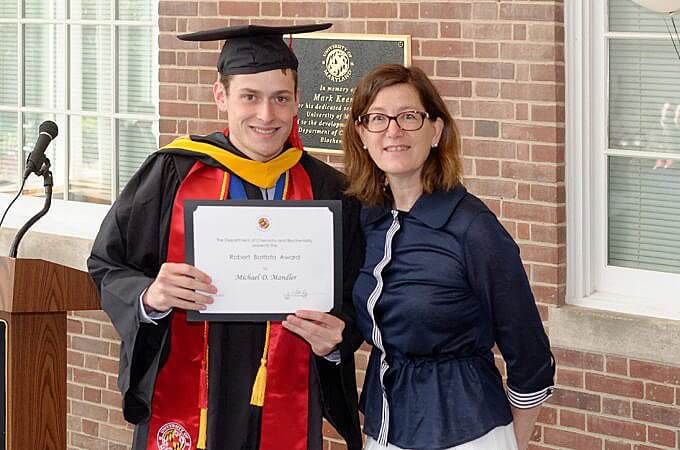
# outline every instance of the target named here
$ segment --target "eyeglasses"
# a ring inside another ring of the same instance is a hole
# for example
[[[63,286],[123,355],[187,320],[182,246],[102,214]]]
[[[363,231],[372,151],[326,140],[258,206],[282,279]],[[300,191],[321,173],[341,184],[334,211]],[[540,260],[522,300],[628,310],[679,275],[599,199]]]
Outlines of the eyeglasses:
[[[399,128],[404,131],[416,131],[423,128],[424,120],[430,116],[427,112],[417,111],[404,111],[395,116],[391,116],[383,113],[370,113],[359,116],[358,121],[367,131],[375,133],[383,132],[388,129],[392,120],[394,120]]]

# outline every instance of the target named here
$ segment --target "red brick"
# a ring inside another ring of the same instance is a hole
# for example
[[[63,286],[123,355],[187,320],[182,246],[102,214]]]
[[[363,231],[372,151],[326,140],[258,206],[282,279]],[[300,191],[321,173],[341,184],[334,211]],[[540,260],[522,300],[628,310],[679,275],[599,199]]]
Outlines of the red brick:
[[[335,2],[328,2],[328,17],[333,18],[338,18],[349,17],[349,6],[347,3]]]
[[[386,34],[387,32],[387,23],[383,21],[368,21],[366,24],[366,33],[381,34]]]
[[[520,83],[514,82],[504,82],[501,86],[501,96],[505,99],[510,99],[517,100],[554,102],[563,100],[564,91],[553,84]]]
[[[557,221],[560,215],[560,211],[556,207],[550,206],[520,203],[505,202],[503,210],[504,216],[505,218],[532,222],[545,222],[552,223]]]
[[[557,409],[544,404],[541,408],[538,416],[537,423],[544,424],[553,425],[557,423]]]
[[[600,396],[588,393],[567,390],[563,388],[555,389],[554,395],[547,401],[550,403],[555,405],[569,407],[594,412],[600,412],[601,408],[600,401],[601,400]]]
[[[524,24],[514,24],[512,27],[512,39],[515,40],[526,40],[527,38],[527,26]]]
[[[645,399],[657,402],[669,404],[673,404],[675,396],[675,390],[673,387],[661,385],[653,383],[646,383],[645,390]]]
[[[420,3],[420,12],[421,18],[426,19],[432,18],[441,19],[471,19],[472,15],[472,8],[470,3],[433,2],[433,3]]]
[[[496,121],[478,120],[474,120],[474,132],[475,136],[479,137],[492,138],[498,137],[499,133],[499,123]]]
[[[466,180],[466,185],[470,191],[480,196],[490,196],[502,198],[516,198],[515,183],[500,180],[488,179],[478,179],[470,178]]]
[[[532,64],[530,68],[531,80],[536,81],[547,81],[563,83],[565,79],[564,66],[552,64]]]
[[[579,370],[563,369],[565,368],[557,367],[557,374],[556,378],[557,384],[565,386],[569,386],[577,388],[583,388],[583,373]]]
[[[538,201],[554,203],[565,203],[565,189],[563,185],[543,185],[533,184],[531,187],[531,200]]]
[[[531,147],[531,160],[535,162],[540,162],[563,163],[565,162],[564,156],[565,150],[563,145],[554,145],[532,144]]]
[[[259,2],[233,1],[219,1],[219,14],[222,16],[242,16],[247,17],[259,15],[260,6]]]
[[[554,143],[564,143],[564,128],[553,127],[551,126],[527,125],[514,124],[504,123],[502,129],[502,137],[505,139],[526,141]]]
[[[198,11],[199,16],[207,17],[212,16],[217,16],[218,12],[218,2],[214,2],[205,0],[201,0],[198,6],[199,10]]]
[[[91,450],[108,450],[108,444],[105,440],[92,437],[84,434],[76,433],[71,433],[70,444],[76,447]]]
[[[633,418],[640,420],[676,427],[680,427],[680,409],[646,404],[637,402],[633,402]]]
[[[499,173],[499,164],[497,160],[475,159],[475,169],[476,175],[480,176],[493,177],[498,177]],[[515,183],[511,182],[506,182],[508,186],[512,186],[513,197],[514,196],[515,188],[514,190]],[[500,180],[493,180],[496,181],[502,181]]]
[[[440,40],[422,40],[422,56],[428,56],[452,58],[459,57],[473,57],[473,43],[466,41]]]
[[[524,223],[518,223],[516,224],[517,232],[516,230],[517,239],[526,240],[529,238],[529,228],[528,224]]]
[[[178,103],[162,102],[160,105],[160,115],[168,117],[198,117],[198,105],[194,104],[182,103]]]
[[[528,111],[529,109],[528,104],[524,103],[519,103],[521,104],[515,104],[515,119],[518,120],[528,120]]]
[[[606,372],[621,375],[628,376],[628,362],[626,358],[615,357],[611,356],[607,356],[605,360],[606,362]]]
[[[548,44],[537,44],[521,42],[520,43],[512,42],[502,42],[500,45],[500,52],[501,58],[517,62],[522,61],[537,62],[560,61],[564,61],[564,52],[562,47]]]
[[[529,39],[534,42],[547,42],[564,43],[564,27],[560,24],[551,25],[541,24],[529,24]]]
[[[403,19],[419,19],[419,3],[399,3],[399,17]]]
[[[179,50],[185,50],[196,49],[198,46],[196,42],[178,40],[175,34],[160,34],[158,40],[159,38],[159,48],[162,50],[168,50],[172,49]]]
[[[501,173],[504,178],[511,178],[526,181],[549,182],[558,182],[563,181],[564,173],[564,168],[559,166],[544,164],[529,163],[508,161],[503,161],[502,166]],[[506,130],[506,124],[502,128]]]
[[[566,228],[563,226],[531,224],[531,240],[539,244],[540,242],[557,244],[566,242]]]
[[[436,72],[437,76],[446,77],[456,77],[460,76],[460,62],[456,61],[436,60]]]
[[[510,79],[514,78],[514,64],[510,63],[470,62],[462,62],[462,73],[463,77],[472,78]]]
[[[474,1],[472,5],[473,6],[473,10],[472,14],[474,19],[480,20],[497,19],[498,17],[498,11],[497,2],[488,2]]]
[[[570,428],[574,428],[582,430],[586,430],[586,415],[582,413],[565,410],[560,410],[560,425],[566,427]]]
[[[475,89],[475,95],[479,97],[498,98],[500,91],[500,84],[497,82],[492,82],[474,81]]]
[[[517,198],[521,200],[529,200],[530,186],[529,184],[522,183],[518,183],[517,188],[518,193]],[[525,235],[527,240],[529,239],[530,235],[530,229],[529,224],[525,224],[526,226],[526,231]]]
[[[655,381],[661,383],[668,384],[672,384],[680,386],[680,367],[674,367],[650,363],[634,360],[630,360],[630,376],[632,377]]]
[[[500,8],[500,19],[506,20],[527,21],[546,21],[563,22],[563,9],[561,5],[532,5],[524,3],[520,4],[501,3]]]
[[[608,439],[605,443],[605,450],[631,450],[631,445],[626,443],[614,441],[609,441]]]
[[[555,105],[532,105],[531,110],[531,117],[532,121],[537,122],[565,122],[565,112],[564,107]]]
[[[676,434],[675,430],[670,430],[656,427],[652,426],[648,426],[647,429],[648,441],[655,444],[662,445],[668,447],[675,447],[677,442],[676,438]]]
[[[261,2],[261,16],[280,16],[281,14],[282,8],[280,3],[268,2]],[[287,14],[295,16],[297,14]]]
[[[159,81],[162,83],[181,83],[196,84],[198,81],[198,71],[190,69],[165,69],[161,68],[159,71]],[[214,70],[212,76],[213,82],[216,77]]]
[[[174,52],[170,51],[159,51],[159,64],[162,65],[175,65],[176,63],[176,55]]]
[[[442,38],[461,38],[461,24],[458,22],[440,22],[440,33]]]
[[[464,22],[462,25],[462,36],[464,39],[481,40],[491,40],[495,41],[500,40],[508,40],[512,38],[512,25],[508,24],[494,23],[472,23]]]
[[[474,56],[477,58],[498,58],[499,54],[499,43],[481,42],[476,42],[474,46]]]
[[[334,32],[343,33],[366,33],[366,25],[365,21],[355,21],[345,20],[334,24],[333,29]]]
[[[442,97],[471,97],[472,93],[472,82],[464,80],[433,80],[433,82]]]
[[[282,2],[282,15],[292,17],[309,17],[313,18],[324,17],[326,16],[326,2]]]
[[[428,22],[394,21],[388,23],[388,32],[391,34],[408,34],[415,38],[437,38],[439,28],[437,23]]]
[[[350,10],[351,16],[357,18],[361,17],[370,18],[397,18],[397,3],[352,3],[350,6]]]
[[[159,16],[196,16],[198,12],[198,2],[190,1],[160,1],[159,6]]]
[[[598,438],[589,436],[583,434],[562,430],[544,427],[544,442],[549,445],[558,446],[562,448],[578,450],[601,450],[602,446],[602,440]]]
[[[601,434],[618,437],[630,440],[641,441],[645,441],[646,437],[646,430],[645,425],[637,423],[623,421],[609,418],[593,416],[588,416],[588,431]]]
[[[103,355],[108,355],[109,344],[98,339],[94,339],[78,336],[73,336],[72,341],[71,348],[74,350]]]

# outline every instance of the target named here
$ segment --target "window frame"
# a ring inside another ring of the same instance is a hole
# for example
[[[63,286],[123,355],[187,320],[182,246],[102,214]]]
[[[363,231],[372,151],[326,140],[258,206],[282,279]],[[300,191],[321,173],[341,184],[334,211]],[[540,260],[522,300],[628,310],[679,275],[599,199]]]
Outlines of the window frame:
[[[656,153],[608,149],[608,97],[609,93],[608,42],[612,39],[659,39],[661,34],[608,32],[608,1],[592,2],[585,0],[573,0],[565,3],[566,51],[566,127],[567,261],[567,304],[627,313],[678,320],[680,316],[677,300],[677,290],[680,285],[680,274],[665,273],[648,270],[608,266],[607,261],[607,157],[612,156],[657,157]]]
[[[64,119],[66,125],[61,127],[58,140],[63,143],[59,156],[62,162],[55,176],[55,186],[64,186],[63,200],[71,202],[71,182],[69,178],[71,151],[71,119],[85,117],[95,117],[111,121],[109,138],[111,143],[110,161],[111,169],[109,205],[118,197],[121,188],[119,181],[119,143],[118,122],[122,120],[152,121],[157,147],[160,137],[159,126],[160,122],[159,105],[160,101],[159,56],[159,15],[158,0],[148,0],[155,5],[150,19],[145,21],[121,20],[117,19],[117,7],[120,0],[111,0],[110,11],[110,19],[68,19],[70,3],[57,7],[56,18],[48,19],[25,18],[23,8],[25,0],[17,0],[17,16],[13,18],[0,18],[0,26],[7,24],[17,25],[17,102],[15,106],[0,105],[0,112],[17,113],[17,181],[22,178],[24,167],[22,159],[24,142],[23,116],[27,113],[36,113],[51,114]],[[108,26],[111,40],[112,105],[110,111],[85,111],[72,105],[71,90],[71,32],[71,27],[84,25],[97,26]],[[55,53],[65,60],[59,77],[62,77],[65,91],[64,108],[55,108],[24,106],[24,73],[25,27],[32,24],[61,26],[64,34],[63,51]],[[121,113],[118,106],[119,86],[119,42],[120,28],[126,26],[150,27],[153,35],[152,43],[152,71],[155,75],[153,94],[154,113]]]

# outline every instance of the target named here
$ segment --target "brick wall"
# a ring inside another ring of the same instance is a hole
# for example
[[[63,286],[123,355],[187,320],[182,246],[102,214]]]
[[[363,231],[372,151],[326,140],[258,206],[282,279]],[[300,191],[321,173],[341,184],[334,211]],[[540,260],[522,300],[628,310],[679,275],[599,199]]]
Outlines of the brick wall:
[[[413,38],[413,62],[433,77],[462,131],[466,185],[495,211],[519,244],[542,317],[549,323],[551,308],[564,303],[565,291],[564,84],[563,1],[415,1],[393,2],[357,1],[306,2],[210,1],[160,1],[160,79],[161,145],[185,133],[206,133],[225,126],[212,101],[211,85],[215,78],[218,43],[188,43],[177,40],[174,35],[207,28],[248,23],[281,24],[334,21],[333,32],[410,34]],[[584,353],[574,349],[554,349],[558,364],[557,381],[560,388],[543,410],[535,431],[533,449],[549,448],[627,450],[680,448],[680,369],[611,355]],[[71,314],[69,318],[69,446],[74,449],[119,449],[129,445],[132,429],[123,422],[115,382],[118,342],[111,326],[101,313]],[[368,355],[366,346],[357,354],[358,380],[361,386]],[[343,449],[336,434],[326,424],[327,450]],[[339,167],[343,158],[334,155],[316,155]]]

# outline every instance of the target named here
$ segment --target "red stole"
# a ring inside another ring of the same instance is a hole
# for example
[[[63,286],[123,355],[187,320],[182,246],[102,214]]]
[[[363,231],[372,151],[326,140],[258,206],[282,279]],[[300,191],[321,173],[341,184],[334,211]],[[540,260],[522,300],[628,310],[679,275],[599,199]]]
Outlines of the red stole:
[[[172,315],[170,327],[170,352],[156,379],[152,404],[152,411],[147,440],[147,450],[194,450],[198,441],[200,410],[201,365],[206,351],[203,322],[187,322],[185,310],[175,310]],[[310,348],[303,339],[281,327],[280,322],[271,322],[267,370],[267,380],[262,417],[260,450],[307,450]],[[177,192],[171,217],[167,262],[185,262],[184,245],[184,199],[219,199],[224,189],[224,171],[196,162],[182,182]],[[298,200],[313,200],[310,178],[299,162],[289,170],[289,180],[285,199]]]

